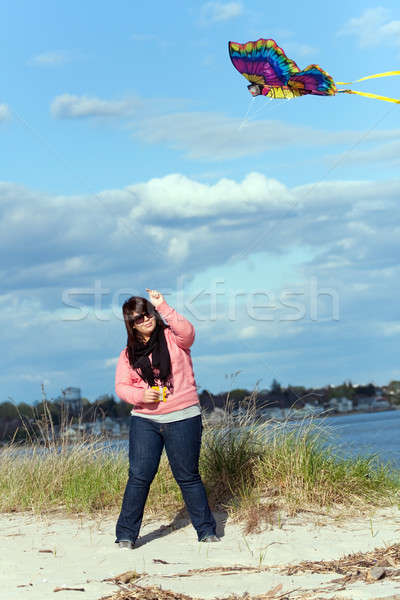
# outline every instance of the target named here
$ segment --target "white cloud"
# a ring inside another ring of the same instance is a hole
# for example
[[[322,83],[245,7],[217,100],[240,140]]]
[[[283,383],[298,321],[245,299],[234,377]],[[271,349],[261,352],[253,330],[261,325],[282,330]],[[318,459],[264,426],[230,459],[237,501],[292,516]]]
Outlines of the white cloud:
[[[189,253],[189,245],[187,237],[183,234],[178,236],[174,236],[169,242],[167,252],[169,257],[174,261],[184,262],[182,261],[186,259]]]
[[[389,45],[400,46],[400,20],[390,20],[390,12],[382,6],[365,10],[360,17],[353,18],[349,19],[339,31],[338,35],[348,35],[355,36],[358,40],[360,47],[376,46],[378,44],[385,44]]]
[[[229,319],[229,327],[226,326],[226,317],[222,314],[221,318],[209,322],[205,321],[198,324],[199,334],[215,344],[220,343],[233,344],[238,340],[242,340],[243,344],[247,345],[247,339],[251,344],[254,340],[263,343],[267,340],[290,338],[298,336],[304,329],[304,324],[294,321],[290,321],[280,318],[279,313],[275,314],[271,311],[271,320],[262,320],[261,317],[257,320],[257,326],[248,324],[255,321],[249,317],[245,301],[237,303],[237,313],[234,319]]]
[[[62,289],[77,287],[88,288],[96,278],[116,289],[124,287],[125,273],[135,273],[135,286],[141,287],[150,269],[158,286],[167,285],[181,273],[194,274],[209,267],[222,265],[234,256],[265,252],[278,256],[305,245],[314,249],[312,254],[316,256],[308,265],[308,274],[314,273],[324,280],[346,281],[348,286],[361,285],[372,295],[376,290],[375,282],[385,280],[385,286],[393,285],[399,275],[396,262],[399,250],[400,228],[394,220],[400,193],[400,181],[340,181],[322,182],[292,189],[259,173],[251,173],[239,181],[224,178],[213,184],[204,184],[179,174],[154,179],[119,190],[108,190],[93,196],[48,196],[32,192],[11,184],[0,184],[0,198],[3,214],[0,231],[0,280],[4,295],[16,289],[31,291],[59,304]],[[24,310],[18,308],[22,327],[48,317],[41,315],[38,304],[27,304]],[[4,316],[8,305],[13,313],[16,309],[7,295],[1,304]],[[254,330],[243,330],[241,336],[251,336]],[[24,251],[20,247],[20,239],[24,239]]]
[[[298,57],[304,57],[308,56],[317,55],[318,49],[308,44],[291,41],[287,41],[280,45],[284,48],[285,54],[291,58],[297,63],[300,68],[303,68],[299,64]]]
[[[253,326],[248,326],[243,328],[239,331],[238,336],[241,339],[248,339],[255,338],[259,334],[259,330],[257,327]]]
[[[120,275],[127,269],[137,271],[144,279],[149,265],[156,269],[157,277],[176,276],[183,271],[190,273],[194,263],[197,270],[220,264],[239,253],[269,252],[278,254],[305,244],[321,250],[321,254],[313,265],[323,269],[348,269],[354,277],[353,283],[367,283],[354,274],[355,265],[363,263],[366,273],[373,269],[379,256],[394,255],[400,237],[394,222],[400,191],[400,181],[330,181],[290,188],[259,173],[251,173],[239,181],[223,178],[213,184],[202,183],[180,174],[173,174],[132,185],[120,190],[107,190],[92,196],[52,196],[36,193],[12,184],[0,184],[0,199],[3,215],[0,227],[0,279],[3,291],[46,287],[91,285],[94,278],[111,279],[118,288]],[[24,252],[20,247],[20,239],[24,239]],[[143,253],[143,248],[151,248],[151,253]]]
[[[300,353],[295,350],[290,351],[286,350],[280,350],[275,352],[268,352],[264,351],[256,352],[251,352],[223,353],[194,356],[194,362],[199,363],[210,364],[210,366],[229,364],[234,364],[238,365],[249,362],[252,363],[256,361],[261,361],[268,358],[273,358],[278,355],[287,359],[292,359]]]
[[[248,121],[244,118],[229,117],[222,113],[202,112],[183,112],[144,118],[131,124],[135,137],[149,144],[162,144],[176,150],[183,151],[188,158],[199,160],[220,160],[233,159],[251,155],[258,155],[262,152],[274,152],[280,148],[297,146],[331,146],[337,144],[358,144],[365,137],[364,133],[357,131],[336,131],[320,130],[307,126],[291,124],[276,120],[266,120]],[[368,134],[368,142],[400,139],[400,129],[373,131]]]
[[[5,121],[11,118],[11,113],[9,108],[7,104],[0,104],[0,122]]]
[[[38,374],[33,374],[25,373],[27,374],[22,374],[18,376],[24,381],[26,381],[32,383],[42,383],[46,385],[50,384],[50,380],[46,377],[42,375]]]
[[[312,55],[316,56],[319,49],[304,42],[297,36],[295,31],[287,29],[275,29],[274,38],[278,44],[284,51],[287,56],[295,61],[301,69],[304,65],[300,65],[298,61],[298,57],[304,57]],[[253,39],[260,37],[260,29],[259,16],[256,11],[251,17],[256,20],[256,25],[253,25],[254,30]]]
[[[85,274],[89,271],[96,272],[96,258],[88,256],[70,256],[54,261],[50,260],[43,264],[31,265],[25,268],[22,265],[19,270],[18,279],[22,279],[26,276],[38,280],[50,282],[55,282],[64,277],[66,278]]]
[[[274,321],[256,320],[245,311],[247,297],[237,302],[237,317],[193,318],[199,333],[196,348],[202,356],[195,359],[209,373],[207,365],[231,364],[236,361],[234,350],[242,352],[237,358],[248,365],[247,358],[261,359],[267,348],[273,361],[284,347],[299,355],[290,377],[307,367],[306,359],[326,366],[332,361],[332,373],[340,356],[347,358],[375,342],[399,334],[397,299],[400,293],[400,224],[397,219],[400,181],[326,181],[290,189],[280,182],[252,172],[241,180],[223,178],[212,185],[199,182],[177,173],[130,186],[128,188],[102,191],[98,195],[54,196],[35,192],[13,184],[0,184],[0,204],[4,215],[0,224],[0,324],[8,362],[20,366],[22,374],[28,377],[21,380],[15,375],[15,381],[40,391],[40,379],[45,376],[59,393],[59,388],[84,382],[86,396],[91,385],[97,390],[101,377],[107,391],[113,392],[110,370],[115,366],[115,350],[125,338],[123,322],[119,319],[122,294],[143,294],[151,276],[151,285],[176,295],[182,273],[189,283],[195,274],[207,273],[210,266],[223,277],[237,253],[265,256],[265,275],[261,280],[257,277],[257,289],[271,287],[271,273],[280,269],[280,257],[300,253],[303,247],[312,248],[307,258],[299,259],[295,272],[300,292],[316,277],[319,290],[332,289],[340,298],[340,319],[333,324],[327,322],[332,311],[330,297],[326,309],[323,296],[319,301],[318,322],[306,318],[284,319],[295,311],[289,307],[273,312]],[[63,303],[62,291],[74,288],[79,291],[75,301],[89,311],[88,315],[74,322],[72,313],[79,311]],[[251,291],[251,275],[244,268],[227,292]],[[85,291],[98,279],[106,292],[101,296],[101,308],[95,309],[95,295]],[[279,372],[294,363],[280,356]],[[209,296],[201,300],[201,308],[213,309]],[[218,353],[220,363],[203,358],[210,353]],[[55,377],[52,368],[62,365],[65,373]],[[310,307],[309,292],[304,292],[304,305]],[[330,381],[329,371],[324,371],[323,378]],[[75,357],[80,353],[79,368]],[[273,288],[278,299],[280,290]],[[377,319],[385,325],[376,326]],[[28,378],[38,375],[37,381]]]
[[[385,322],[378,324],[378,327],[382,333],[385,337],[391,337],[395,336],[400,335],[400,321],[387,321],[389,322]]]
[[[112,101],[100,99],[95,97],[83,96],[77,96],[69,94],[62,94],[54,99],[51,105],[51,112],[54,118],[71,118],[102,117],[119,117],[131,115],[138,106],[141,106],[141,102],[136,99],[129,99]]]
[[[225,2],[211,1],[205,3],[202,7],[201,12],[203,21],[208,22],[217,22],[226,21],[239,16],[243,13],[243,6],[241,2]]]
[[[104,364],[105,368],[115,368],[118,362],[119,356],[114,358],[104,360]]]
[[[387,145],[381,149],[357,150],[357,146],[374,142],[393,141],[397,143],[400,139],[400,129],[369,131],[367,137],[364,132],[347,130],[320,130],[309,126],[292,124],[284,121],[265,119],[254,120],[251,115],[240,117],[230,117],[223,113],[213,112],[172,112],[185,101],[177,99],[164,99],[162,103],[136,97],[114,100],[110,100],[82,95],[61,94],[54,99],[51,105],[52,117],[63,119],[112,118],[125,119],[125,127],[131,131],[133,136],[148,144],[163,145],[175,150],[183,152],[187,158],[196,160],[213,161],[231,160],[267,152],[275,152],[281,148],[298,146],[307,147],[318,147],[348,144],[355,148],[341,155],[338,162],[362,162],[373,160],[376,155],[393,155],[393,161],[397,158],[397,145],[393,144],[393,150]],[[270,102],[262,98],[259,104],[267,116]],[[336,165],[339,158],[334,156]]]
[[[49,67],[59,66],[67,63],[72,61],[74,57],[72,53],[67,51],[61,50],[57,50],[39,54],[34,56],[29,59],[28,64],[32,66]]]
[[[345,162],[346,166],[357,164],[363,164],[374,163],[376,164],[383,163],[387,166],[395,166],[400,164],[400,139],[375,146],[371,148],[360,150],[354,149],[344,155]],[[338,155],[332,155],[326,159],[334,164],[338,159]]]
[[[223,219],[221,224],[229,227],[229,218],[232,226],[239,215],[254,218],[267,208],[270,212],[280,211],[294,202],[294,198],[288,189],[282,184],[276,180],[268,178],[259,173],[249,173],[240,183],[231,179],[223,178],[214,184],[204,184],[179,174],[173,174],[160,178],[151,179],[145,183],[137,184],[128,188],[137,200],[130,213],[130,218],[135,219],[146,218],[149,202],[152,206],[153,227],[156,219],[172,221],[177,222],[182,219],[198,218],[205,217],[211,218],[216,217]],[[152,234],[161,239],[160,230]]]

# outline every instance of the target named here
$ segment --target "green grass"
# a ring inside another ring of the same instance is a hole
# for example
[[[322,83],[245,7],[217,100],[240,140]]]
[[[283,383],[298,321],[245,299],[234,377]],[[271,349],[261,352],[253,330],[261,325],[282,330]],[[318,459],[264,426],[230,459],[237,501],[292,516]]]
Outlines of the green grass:
[[[345,512],[355,507],[359,509],[399,504],[400,496],[400,471],[380,461],[377,456],[346,458],[338,457],[333,446],[326,445],[330,430],[325,423],[317,426],[313,421],[304,421],[292,430],[284,423],[268,422],[268,426],[256,420],[251,411],[239,420],[228,415],[225,421],[217,426],[205,425],[200,463],[201,473],[213,508],[222,507],[232,516],[248,522],[250,530],[280,511],[286,511],[291,514],[304,510],[330,511],[334,506]],[[107,511],[119,512],[128,473],[128,459],[126,453],[100,450],[98,439],[85,439],[70,446],[66,443],[58,444],[51,435],[45,449],[33,440],[26,452],[21,452],[21,447],[12,442],[0,451],[0,512],[29,510],[38,513],[60,510],[70,514],[92,514]],[[171,516],[183,507],[183,501],[164,454],[159,469],[151,488],[146,509],[148,515]]]
[[[91,513],[116,506],[119,499],[121,490],[126,482],[127,468],[126,456],[116,453],[100,453],[96,448],[97,444],[93,441],[87,441],[76,445],[71,449],[65,447],[59,452],[53,446],[45,450],[40,447],[33,446],[30,453],[21,455],[17,448],[10,446],[2,450],[0,457],[0,511],[32,510],[41,513],[61,507],[68,513]]]

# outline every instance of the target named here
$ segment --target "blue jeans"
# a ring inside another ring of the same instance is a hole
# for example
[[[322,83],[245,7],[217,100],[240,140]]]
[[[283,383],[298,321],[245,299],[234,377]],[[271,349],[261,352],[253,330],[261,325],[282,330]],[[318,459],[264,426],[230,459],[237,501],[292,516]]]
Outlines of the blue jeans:
[[[129,453],[129,476],[123,499],[121,512],[116,525],[116,542],[124,540],[136,541],[142,521],[144,509],[150,486],[157,472],[164,445],[174,478],[180,487],[187,510],[199,540],[209,535],[215,535],[216,524],[209,507],[205,489],[200,477],[198,468],[202,430],[201,415],[169,423],[161,423],[136,416],[130,416]]]

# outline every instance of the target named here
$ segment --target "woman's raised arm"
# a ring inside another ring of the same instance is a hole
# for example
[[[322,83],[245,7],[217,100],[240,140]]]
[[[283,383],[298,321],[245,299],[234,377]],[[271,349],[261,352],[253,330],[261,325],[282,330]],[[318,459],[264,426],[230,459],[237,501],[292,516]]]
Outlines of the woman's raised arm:
[[[174,336],[176,344],[183,349],[189,349],[193,343],[195,338],[195,330],[193,325],[185,317],[178,313],[175,309],[168,305],[164,299],[163,302],[157,306],[157,310],[162,317],[166,320]]]
[[[178,313],[175,309],[168,305],[163,296],[159,291],[146,288],[146,290],[149,294],[149,298],[153,305],[159,313],[167,322],[174,336],[176,344],[183,349],[189,349],[194,342],[195,334],[194,326],[184,317]]]

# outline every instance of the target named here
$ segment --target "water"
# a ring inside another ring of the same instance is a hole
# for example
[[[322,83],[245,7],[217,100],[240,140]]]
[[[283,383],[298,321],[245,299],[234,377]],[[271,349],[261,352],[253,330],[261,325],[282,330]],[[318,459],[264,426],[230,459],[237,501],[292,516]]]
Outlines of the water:
[[[364,456],[374,454],[383,462],[392,464],[400,470],[400,410],[389,410],[384,412],[366,413],[357,413],[349,415],[337,415],[325,418],[313,418],[314,423],[322,426],[326,431],[329,437],[326,444],[330,446],[337,456],[352,457],[358,455]],[[110,444],[113,449],[128,452],[128,440],[113,440]],[[286,426],[290,429],[295,429],[300,426],[298,421],[289,421]]]
[[[330,443],[335,446],[341,455],[348,456],[377,454],[382,461],[392,463],[400,469],[400,409],[381,412],[333,416],[323,420],[334,435]],[[317,423],[322,419],[315,419]]]
[[[329,445],[333,447],[336,453],[341,456],[348,457],[359,455],[377,455],[381,461],[390,463],[400,470],[400,410],[392,410],[382,412],[353,414],[349,415],[339,415],[326,418],[313,418],[314,423],[321,423],[330,432]],[[98,444],[101,446],[128,453],[128,440],[113,440],[108,442]],[[299,427],[299,422],[292,421],[287,424],[289,428]],[[21,449],[20,452],[29,452],[29,448]]]
[[[348,457],[359,455],[377,455],[381,461],[392,463],[395,467],[400,468],[400,409],[381,412],[331,416],[327,418],[314,418],[313,422],[324,425],[329,433],[329,445],[333,447],[338,455]],[[111,442],[112,448],[128,452],[128,440],[120,440]],[[287,424],[291,428],[299,427],[299,422],[292,421]]]
[[[363,413],[347,415],[341,415],[319,418],[315,417],[311,420],[321,433],[320,440],[323,446],[329,446],[335,455],[344,458],[353,457],[357,455],[368,456],[374,455],[379,462],[389,463],[400,470],[400,411],[389,411],[373,413]],[[283,426],[292,431],[302,426],[301,421],[288,421]],[[302,423],[306,430],[309,420],[305,419]]]

